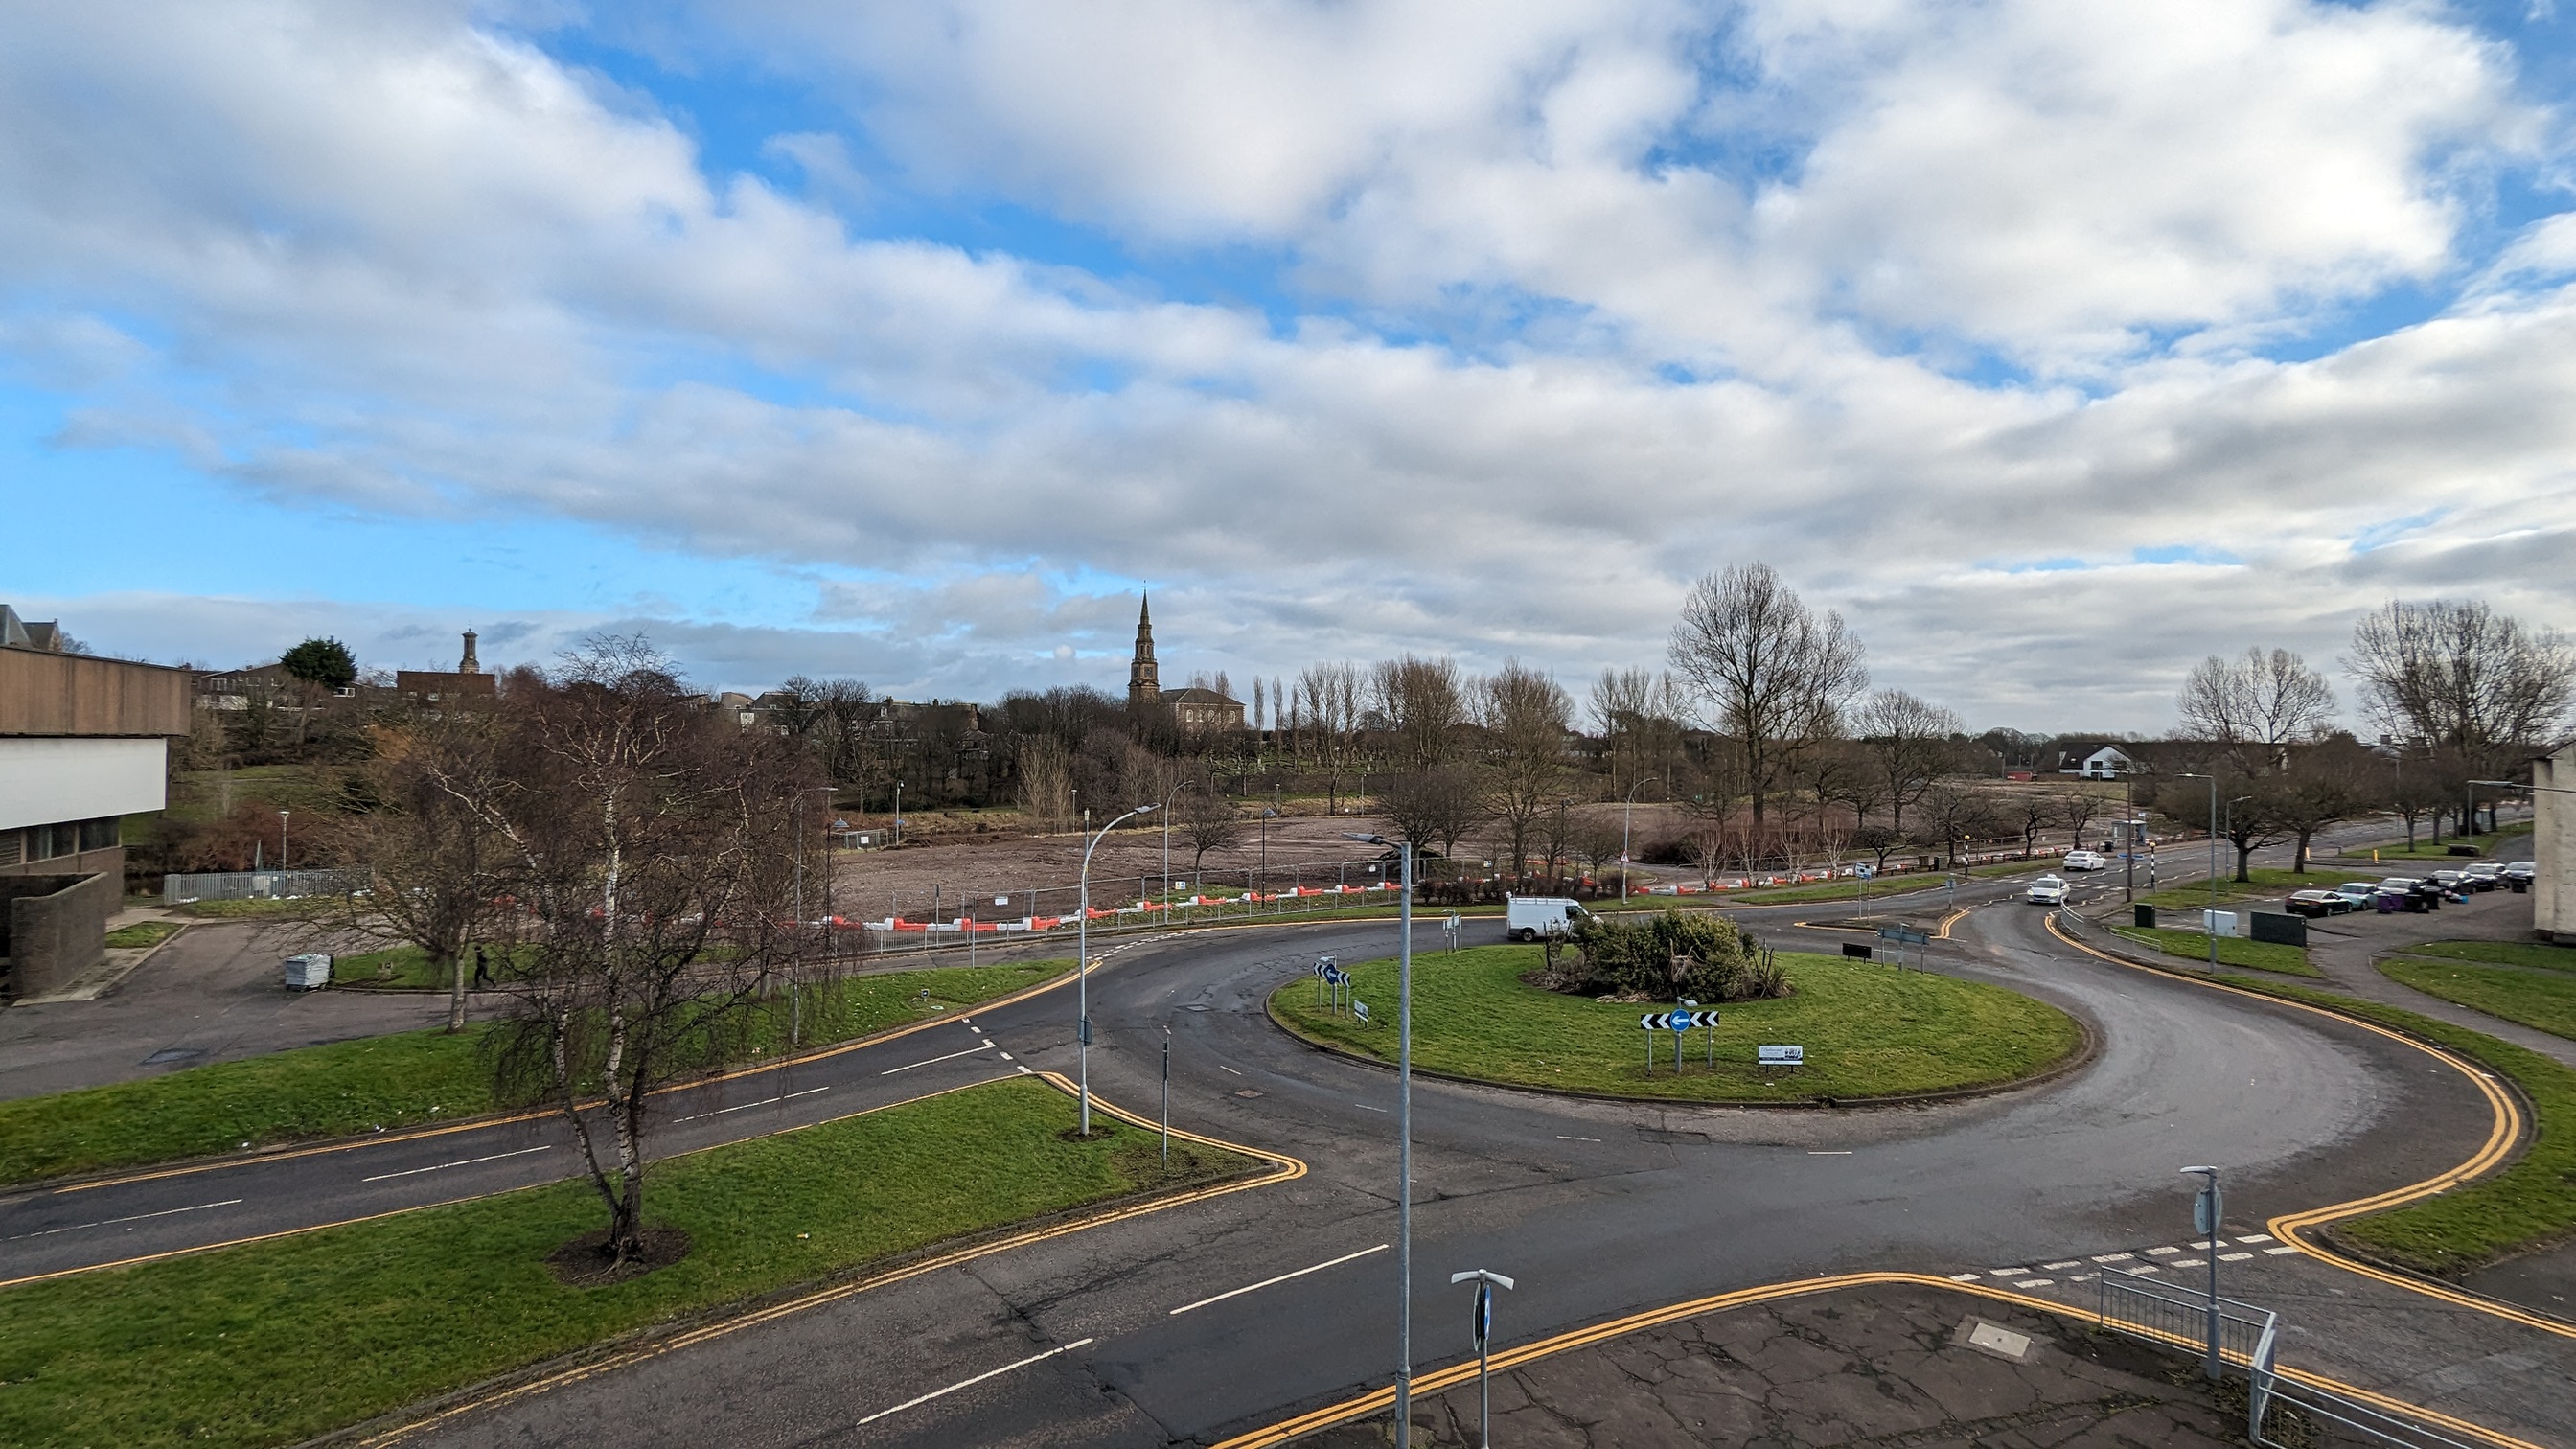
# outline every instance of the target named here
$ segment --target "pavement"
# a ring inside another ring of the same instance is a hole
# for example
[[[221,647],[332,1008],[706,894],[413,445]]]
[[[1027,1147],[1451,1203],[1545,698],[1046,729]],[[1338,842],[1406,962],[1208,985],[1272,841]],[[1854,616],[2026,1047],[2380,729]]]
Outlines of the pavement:
[[[1850,1288],[1704,1314],[1561,1352],[1495,1372],[1490,1381],[1491,1438],[1517,1449],[1651,1449],[1716,1443],[1749,1446],[1849,1445],[1984,1446],[1989,1449],[2206,1449],[2243,1442],[2243,1407],[2221,1405],[2190,1359],[2027,1308],[1922,1287],[1896,1285]],[[1414,1401],[1412,1443],[1428,1449],[1464,1449],[1481,1443],[1479,1389],[1473,1379]],[[1309,1449],[1363,1449],[1392,1442],[1392,1415],[1383,1413],[1292,1441]]]
[[[2259,1236],[2270,1216],[2383,1192],[2448,1172],[2485,1140],[2493,1119],[2475,1085],[2402,1043],[2312,1014],[2071,952],[2007,881],[1961,888],[1966,913],[1922,958],[1934,969],[2014,987],[2080,1015],[2103,1041],[2091,1065],[2055,1082],[1972,1101],[1882,1109],[1727,1109],[1579,1101],[1424,1079],[1415,1082],[1414,1338],[1424,1366],[1454,1363],[1464,1300],[1447,1273],[1479,1265],[1516,1276],[1505,1331],[1521,1344],[1716,1293],[1859,1269],[1963,1276],[2082,1306],[2081,1259],[2173,1247],[2190,1218],[2178,1165],[2213,1162],[2227,1175],[2230,1240]],[[1093,1090],[1130,1107],[1154,1103],[1165,1027],[1173,1043],[1176,1123],[1302,1159],[1305,1175],[1187,1207],[1115,1222],[693,1335],[688,1346],[569,1374],[537,1391],[466,1405],[397,1438],[444,1445],[1099,1444],[1216,1443],[1385,1383],[1394,1359],[1393,1075],[1308,1048],[1269,1025],[1260,1002],[1323,952],[1354,962],[1392,951],[1396,927],[1385,921],[1268,927],[1120,941],[1090,981]],[[405,1133],[0,1200],[0,1235],[15,1273],[69,1271],[562,1177],[571,1165],[560,1128],[544,1118]],[[2534,1386],[2576,1380],[2576,1333],[2561,1335],[2343,1271],[2323,1259],[2234,1243],[2229,1292],[2285,1311],[2285,1361],[2548,1444],[2576,1447],[2576,1400]],[[938,1087],[1077,1066],[1071,992],[1059,987],[918,1030],[673,1094],[664,1152],[800,1126]],[[1737,914],[1778,941],[1812,905]],[[1469,923],[1470,944],[1500,936],[1490,921]],[[1939,1402],[1930,1382],[1887,1379]]]

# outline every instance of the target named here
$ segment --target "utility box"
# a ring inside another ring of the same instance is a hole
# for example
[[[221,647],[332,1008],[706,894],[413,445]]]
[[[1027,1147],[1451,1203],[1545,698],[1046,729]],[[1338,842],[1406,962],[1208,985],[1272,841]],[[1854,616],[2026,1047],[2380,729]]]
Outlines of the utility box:
[[[2157,909],[2154,905],[2146,903],[2134,903],[2133,908],[2134,925],[2143,928],[2154,928],[2157,923]]]
[[[2251,916],[2251,936],[2254,941],[2303,947],[2307,946],[2307,933],[2308,921],[2304,918],[2283,913],[2255,912]]]
[[[327,987],[332,978],[333,957],[326,953],[305,953],[286,958],[284,965],[284,984],[288,989],[309,990]]]

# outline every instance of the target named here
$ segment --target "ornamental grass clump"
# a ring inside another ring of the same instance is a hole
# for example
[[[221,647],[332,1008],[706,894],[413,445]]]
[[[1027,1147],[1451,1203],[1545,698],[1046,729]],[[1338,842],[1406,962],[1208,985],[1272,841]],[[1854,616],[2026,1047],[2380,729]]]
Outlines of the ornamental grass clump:
[[[1769,949],[1747,939],[1732,922],[1712,915],[1669,910],[1646,918],[1588,916],[1576,924],[1569,952],[1550,947],[1548,964],[1531,978],[1534,983],[1562,993],[1638,1001],[1669,1001],[1686,997],[1706,1004],[1781,998],[1791,993],[1786,976]]]

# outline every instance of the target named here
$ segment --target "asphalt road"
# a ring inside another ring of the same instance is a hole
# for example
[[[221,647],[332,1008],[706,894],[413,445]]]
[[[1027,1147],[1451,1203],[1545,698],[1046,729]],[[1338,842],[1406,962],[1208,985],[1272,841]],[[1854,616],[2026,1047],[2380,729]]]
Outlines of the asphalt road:
[[[1521,1281],[1504,1305],[1506,1337],[1521,1340],[1728,1288],[1858,1268],[1980,1272],[2036,1259],[2172,1242],[2189,1204],[2177,1167],[2207,1161],[2227,1170],[2231,1232],[2254,1233],[2271,1213],[2383,1191],[2454,1165],[2489,1123],[2470,1085],[2409,1049],[2327,1021],[2084,957],[2049,939],[2012,881],[1964,889],[1969,910],[1931,966],[2028,991],[2084,1017],[2103,1045],[2083,1072],[2039,1088],[1937,1107],[1826,1111],[1651,1107],[1581,1101],[1416,1080],[1415,1357],[1430,1364],[1462,1352],[1464,1299],[1447,1274],[1484,1265]],[[1392,922],[1131,939],[1093,976],[1093,1086],[1105,1099],[1150,1108],[1166,1026],[1175,1044],[1175,1119],[1183,1126],[1303,1158],[1305,1177],[992,1255],[441,1419],[415,1438],[453,1444],[1203,1444],[1387,1381],[1394,1363],[1393,1075],[1309,1049],[1268,1025],[1258,1003],[1324,951],[1352,961],[1392,951]],[[0,1254],[15,1279],[560,1178],[572,1151],[559,1127],[540,1119],[288,1154],[0,1201]],[[1028,1068],[1074,1073],[1072,993],[1060,989],[895,1038],[673,1095],[665,1151],[747,1136]],[[2530,1411],[2514,1374],[2463,1375],[2437,1384],[2441,1406],[2576,1444],[2576,1427]],[[1807,907],[1741,913],[1784,946]]]

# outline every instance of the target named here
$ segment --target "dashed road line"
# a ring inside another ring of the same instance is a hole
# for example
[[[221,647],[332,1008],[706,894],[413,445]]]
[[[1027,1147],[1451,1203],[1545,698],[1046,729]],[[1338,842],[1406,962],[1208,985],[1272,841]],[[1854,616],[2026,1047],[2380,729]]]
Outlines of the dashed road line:
[[[136,1222],[156,1218],[241,1204],[245,1199],[236,1199],[170,1209],[87,1223],[62,1226],[0,1238],[0,1242],[17,1241],[88,1229]]]
[[[944,1387],[858,1419],[855,1424],[863,1425],[932,1401],[949,1394],[1013,1371],[1080,1348],[1095,1342],[1093,1338],[1085,1338],[1031,1356]]]
[[[1383,1244],[1270,1278],[1171,1309],[1166,1316],[1177,1316],[1190,1311],[1363,1258],[1387,1250],[1389,1244]]]
[[[882,1071],[878,1075],[893,1075],[920,1067],[980,1053],[989,1047],[976,1047]]]
[[[709,1112],[694,1114],[673,1119],[673,1125],[771,1104],[830,1090],[827,1085],[816,1087],[716,1109]]]
[[[514,1151],[370,1176],[362,1179],[362,1183],[370,1183],[471,1165],[552,1150],[550,1145],[541,1145]]]

